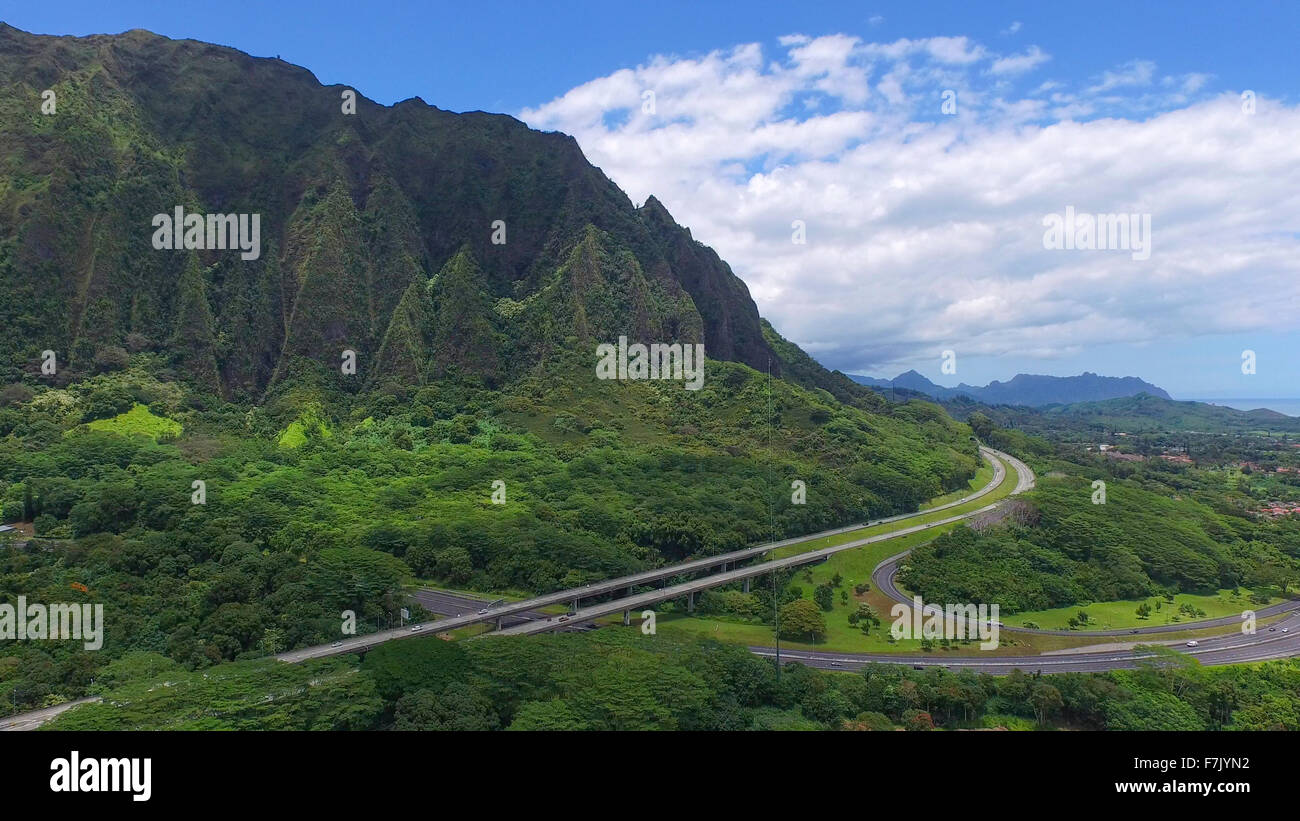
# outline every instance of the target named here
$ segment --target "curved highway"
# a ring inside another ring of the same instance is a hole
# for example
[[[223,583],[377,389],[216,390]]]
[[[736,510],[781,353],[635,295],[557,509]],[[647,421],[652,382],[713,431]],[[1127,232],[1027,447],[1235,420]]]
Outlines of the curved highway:
[[[1011,632],[1072,637],[1113,637],[1177,632],[1222,626],[1238,626],[1242,623],[1239,614],[1200,621],[1135,628],[1127,628],[1087,631],[1014,627],[1003,622],[999,629]],[[896,601],[911,606],[914,600],[899,589],[895,579],[902,560],[913,551],[906,550],[885,559],[872,571],[872,582],[878,590]],[[1031,469],[1022,461],[998,451],[998,456],[1007,460],[1017,472],[1019,478],[1013,495],[1034,488],[1036,479]],[[1255,610],[1256,619],[1261,619],[1284,613],[1300,610],[1300,601],[1287,601]]]
[[[904,656],[896,654],[866,654],[795,650],[782,652],[782,659],[825,669],[858,670],[872,663],[906,664],[918,669],[939,667],[955,671],[965,669],[999,675],[1018,669],[1030,673],[1093,672],[1137,667],[1141,661],[1155,655],[1137,648],[1107,649],[1103,645],[1093,650],[1058,651],[1035,655],[1005,656],[948,656],[944,650],[917,656]],[[1272,625],[1259,627],[1253,635],[1242,634],[1239,629],[1220,636],[1198,640],[1195,646],[1180,645],[1177,649],[1206,665],[1216,665],[1266,661],[1300,655],[1300,602],[1289,601],[1259,609],[1256,613],[1258,620],[1280,614],[1290,615]],[[1091,631],[1048,630],[1011,627],[1002,623],[1000,629],[1017,632],[1076,637],[1112,637],[1166,633],[1224,626],[1240,627],[1241,621],[1238,615],[1195,622],[1138,628]],[[900,562],[911,550],[888,557],[873,570],[872,581],[879,590],[898,602],[911,605],[913,600],[901,592],[894,581]],[[1036,481],[1032,470],[1020,460],[998,451],[998,457],[1006,459],[1019,474],[1015,494],[1031,489]],[[755,646],[748,648],[756,654],[772,658],[775,654],[774,648]]]
[[[560,628],[594,617],[577,605],[582,599],[624,591],[628,594],[621,601],[631,606],[635,587],[662,581],[691,572],[721,567],[724,573],[705,577],[714,581],[726,574],[727,565],[754,558],[773,550],[880,525],[931,514],[976,500],[992,492],[1002,484],[1007,470],[1001,459],[1019,462],[1009,456],[981,445],[980,454],[994,467],[994,475],[985,486],[959,499],[924,510],[887,517],[845,527],[746,548],[543,595],[521,601],[504,603],[427,624],[385,630],[374,633],[344,638],[330,644],[303,648],[276,655],[277,660],[294,663],[308,659],[366,651],[384,642],[423,634],[424,630],[444,632],[484,622],[496,621],[503,626],[506,619],[557,604],[571,604],[573,617],[562,622],[534,622],[505,629],[490,635],[538,632]],[[726,580],[741,579],[771,571],[771,565],[758,573],[732,571],[734,577]],[[715,584],[699,584],[681,590],[677,595],[686,595]],[[615,607],[603,609],[603,615],[629,608]],[[869,542],[861,541],[834,548],[840,550]],[[1025,477],[1022,472],[1015,492],[1020,492]],[[897,536],[923,528],[918,528],[893,533]],[[950,519],[924,526],[931,527],[954,520]],[[800,564],[813,559],[801,559],[792,564]]]

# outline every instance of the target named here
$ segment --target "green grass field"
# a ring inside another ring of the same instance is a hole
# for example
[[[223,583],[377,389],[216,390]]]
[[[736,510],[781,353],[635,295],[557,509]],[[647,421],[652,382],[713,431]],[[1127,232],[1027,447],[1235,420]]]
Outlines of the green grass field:
[[[680,613],[663,613],[657,619],[657,629],[748,646],[772,646],[773,637],[770,625],[741,623],[715,618],[690,616]],[[885,639],[891,620],[877,607],[883,621],[879,633],[874,628],[871,636],[853,635],[854,630],[837,631],[827,613],[829,634],[826,641],[813,644],[782,639],[782,648],[853,653],[896,653],[902,655],[918,655],[924,652],[919,640],[906,640],[891,644]],[[1077,649],[1097,645],[1128,642],[1128,637],[1096,637],[1082,633],[1070,636],[1049,636],[1020,634],[1004,631],[999,636],[998,656],[1031,656],[1050,651]],[[1132,638],[1151,643],[1204,639],[1229,633],[1234,628],[1220,627],[1192,629]],[[974,643],[967,645],[956,644],[951,651],[937,646],[928,654],[934,657],[979,655],[984,653]],[[1257,627],[1262,630],[1282,620],[1285,615],[1259,620]],[[613,630],[622,623],[620,619],[612,618],[599,621]]]
[[[182,425],[174,420],[154,415],[147,406],[136,402],[130,410],[112,418],[92,421],[86,426],[92,430],[112,432],[123,436],[142,435],[156,439],[163,437],[174,438],[182,433]]]
[[[1244,610],[1257,610],[1283,600],[1273,595],[1265,604],[1253,602],[1249,591],[1220,590],[1215,594],[1176,594],[1173,603],[1159,597],[1096,603],[1045,610],[1003,615],[1002,622],[1018,627],[1029,621],[1043,629],[1069,629],[1068,620],[1083,610],[1090,618],[1084,630],[1102,630],[1147,627],[1182,623],[1229,616],[1239,616]],[[1139,618],[1135,610],[1144,600],[1151,608],[1152,613],[1145,619]],[[1204,612],[1203,616],[1180,613],[1181,605],[1188,605]]]

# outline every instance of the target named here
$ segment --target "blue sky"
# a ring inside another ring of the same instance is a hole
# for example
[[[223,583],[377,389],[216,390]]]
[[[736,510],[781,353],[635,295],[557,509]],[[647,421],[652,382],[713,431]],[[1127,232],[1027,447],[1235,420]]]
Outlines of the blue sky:
[[[0,19],[26,31],[54,34],[113,33],[133,28],[214,42],[303,65],[325,83],[343,83],[384,104],[415,96],[443,108],[510,112],[535,126],[574,133],[588,156],[639,202],[654,192],[696,237],[716,247],[748,284],[764,315],[829,366],[881,376],[913,367],[937,381],[980,383],[1019,372],[1136,374],[1185,397],[1300,396],[1300,209],[1295,208],[1300,158],[1290,155],[1300,123],[1300,3],[1244,3],[1222,12],[1195,3],[655,3],[648,7],[622,3],[228,3],[199,12],[189,3],[0,2]],[[1154,254],[1142,263],[1118,252],[1047,251],[1040,246],[1041,218],[1069,206],[1086,213],[1152,213]],[[956,377],[939,373],[941,351],[958,352]],[[1238,97],[1245,88],[1257,95],[1258,112],[1244,117]],[[1239,372],[1244,349],[1257,352],[1257,374]],[[954,91],[957,115],[941,112],[939,94]],[[806,223],[807,244],[791,243],[793,220]],[[641,111],[645,91],[656,93],[656,113]]]
[[[983,3],[961,2],[721,2],[666,0],[647,6],[615,2],[352,2],[333,0],[226,3],[200,14],[189,4],[138,0],[39,2],[0,2],[0,19],[29,32],[55,34],[115,33],[135,28],[233,46],[256,56],[276,56],[311,69],[323,83],[346,83],[385,105],[416,95],[441,108],[513,112],[552,98],[588,80],[636,64],[657,53],[691,54],[798,32],[812,35],[850,32],[891,39],[962,35],[994,44],[1014,21],[1022,22],[1017,36],[1048,47],[1065,73],[1086,77],[1141,55],[1172,72],[1203,71],[1209,63],[1228,80],[1275,94],[1296,94],[1300,5],[1280,2],[1234,4],[1228,14],[1194,2]]]

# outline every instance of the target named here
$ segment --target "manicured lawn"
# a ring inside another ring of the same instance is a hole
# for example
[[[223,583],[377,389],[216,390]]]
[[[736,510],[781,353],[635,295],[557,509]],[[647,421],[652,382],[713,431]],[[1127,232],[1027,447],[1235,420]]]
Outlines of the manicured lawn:
[[[1090,618],[1084,630],[1100,630],[1147,627],[1190,622],[1229,616],[1239,616],[1244,610],[1256,610],[1281,601],[1279,597],[1271,597],[1266,605],[1252,602],[1249,591],[1244,590],[1239,594],[1230,590],[1221,590],[1213,595],[1176,594],[1172,604],[1160,597],[1088,604],[1055,609],[1002,615],[1003,623],[1019,627],[1029,621],[1044,629],[1069,629],[1068,620],[1083,610]],[[1205,612],[1204,616],[1192,616],[1178,611],[1184,603]],[[1144,600],[1152,609],[1147,619],[1137,617],[1136,609]]]

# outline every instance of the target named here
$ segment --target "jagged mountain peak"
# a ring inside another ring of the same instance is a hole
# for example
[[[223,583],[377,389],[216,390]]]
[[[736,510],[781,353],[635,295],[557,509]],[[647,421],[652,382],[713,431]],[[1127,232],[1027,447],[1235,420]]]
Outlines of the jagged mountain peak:
[[[62,350],[71,369],[87,369],[95,351],[132,333],[168,340],[176,324],[183,257],[149,247],[150,218],[181,205],[196,214],[258,214],[265,253],[249,261],[209,247],[192,249],[212,280],[206,291],[221,390],[229,395],[256,397],[289,372],[288,359],[305,358],[335,369],[343,347],[374,359],[412,282],[435,279],[447,261],[468,247],[478,272],[477,305],[538,300],[576,249],[596,243],[615,261],[601,275],[617,274],[620,291],[606,295],[610,331],[622,325],[672,338],[702,335],[709,358],[736,361],[780,375],[786,362],[770,348],[749,290],[713,250],[695,240],[654,196],[639,207],[587,160],[571,135],[536,131],[506,114],[446,112],[415,97],[384,107],[357,94],[355,115],[342,112],[341,85],[324,86],[306,69],[222,46],[163,37],[143,30],[87,37],[34,36],[7,26],[0,30],[0,97],[6,100],[0,138],[24,180],[0,189],[0,213],[16,215],[0,228],[0,286],[31,309],[0,342],[0,365],[15,379],[43,348]],[[493,362],[507,361],[512,343],[534,350],[558,350],[564,340],[530,341],[519,334],[554,332],[542,322],[515,328],[501,311],[489,310],[482,319],[492,325]],[[56,90],[60,113],[46,121],[37,118],[42,87]]]

